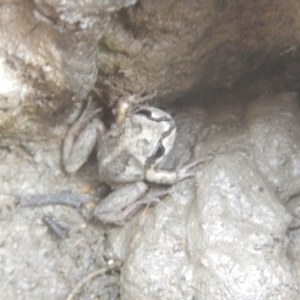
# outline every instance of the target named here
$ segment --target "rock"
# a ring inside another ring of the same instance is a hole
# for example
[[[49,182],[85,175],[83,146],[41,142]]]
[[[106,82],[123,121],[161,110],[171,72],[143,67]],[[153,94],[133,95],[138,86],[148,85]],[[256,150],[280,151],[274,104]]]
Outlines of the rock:
[[[285,93],[258,99],[243,110],[236,110],[237,106],[227,106],[227,111],[220,108],[214,111],[214,119],[207,115],[198,137],[198,144],[195,150],[197,158],[204,157],[210,150],[215,156],[199,167],[196,178],[184,181],[175,186],[171,196],[149,211],[137,222],[124,229],[131,237],[132,241],[120,256],[125,259],[121,277],[121,285],[122,299],[150,298],[169,299],[245,299],[270,299],[281,295],[289,299],[297,299],[297,281],[293,274],[291,261],[286,255],[288,243],[287,230],[292,219],[283,206],[296,190],[295,185],[297,174],[287,171],[292,169],[288,163],[282,164],[273,157],[291,157],[286,154],[296,153],[289,161],[293,165],[300,164],[300,158],[295,150],[300,146],[297,135],[298,128],[297,117],[299,113],[298,99],[295,93]],[[278,190],[277,185],[281,182],[287,183],[290,179],[293,183],[293,190],[288,183]],[[273,151],[274,141],[285,147]],[[241,121],[241,127],[235,126],[237,120]],[[274,169],[265,167],[273,162]],[[115,249],[121,249],[121,245],[114,245]],[[239,119],[240,115],[245,115],[245,119]],[[276,173],[278,180],[272,180]],[[121,239],[114,239],[116,244]]]

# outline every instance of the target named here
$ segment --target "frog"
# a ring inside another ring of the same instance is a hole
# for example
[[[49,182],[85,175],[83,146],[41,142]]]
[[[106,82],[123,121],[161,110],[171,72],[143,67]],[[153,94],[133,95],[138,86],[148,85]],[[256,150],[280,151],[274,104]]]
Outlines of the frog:
[[[75,173],[87,160],[92,151],[96,146],[99,182],[111,186],[112,192],[99,202],[95,208],[93,214],[96,219],[102,223],[106,224],[123,225],[135,215],[145,205],[160,202],[160,196],[166,195],[166,191],[151,197],[148,192],[150,184],[166,185],[170,186],[178,182],[194,176],[193,168],[201,162],[199,161],[184,165],[180,164],[173,170],[164,169],[163,165],[174,146],[176,134],[176,123],[170,114],[159,108],[140,103],[136,97],[131,95],[120,99],[115,110],[115,121],[108,130],[98,116],[101,108],[96,109],[92,108],[92,100],[88,101],[87,105],[81,116],[72,124],[67,133],[63,145],[63,165],[67,173]]]

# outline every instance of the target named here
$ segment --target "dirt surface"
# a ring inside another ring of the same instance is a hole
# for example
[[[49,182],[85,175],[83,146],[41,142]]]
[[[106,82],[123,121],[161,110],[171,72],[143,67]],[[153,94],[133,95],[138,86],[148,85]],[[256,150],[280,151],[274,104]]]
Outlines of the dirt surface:
[[[298,238],[298,167],[299,161],[296,146],[299,140],[297,132],[298,125],[299,103],[295,93],[287,93],[276,96],[270,96],[238,105],[232,96],[232,104],[218,105],[210,109],[193,106],[189,108],[170,108],[179,129],[176,146],[167,163],[168,167],[174,166],[183,155],[187,161],[195,157],[208,158],[199,168],[195,179],[190,179],[173,186],[168,196],[155,206],[146,208],[123,227],[106,227],[91,220],[91,213],[102,193],[98,182],[96,161],[93,157],[78,174],[71,176],[65,174],[61,166],[61,138],[68,124],[51,128],[53,138],[30,140],[24,138],[19,145],[11,145],[9,138],[1,142],[1,231],[0,235],[1,285],[5,299],[67,299],[75,285],[89,278],[74,294],[74,299],[118,299],[119,289],[122,299],[152,298],[169,299],[183,299],[195,297],[199,299],[232,299],[232,292],[239,299],[272,299],[280,292],[280,298],[297,299]],[[66,206],[24,207],[19,205],[36,195],[41,196],[40,201],[47,201],[47,197],[59,197],[66,195],[79,202],[79,208]],[[59,235],[52,232],[43,221],[43,216],[49,216],[59,225],[65,237],[61,239]],[[210,293],[212,285],[217,288],[219,296]],[[276,278],[276,284],[269,284],[269,277]],[[258,273],[267,271],[269,275],[261,278]],[[247,275],[249,280],[235,284]],[[226,282],[227,290],[222,290],[222,282]],[[273,151],[274,143],[281,146]],[[266,130],[257,130],[261,126]],[[269,138],[264,137],[267,131]]]
[[[102,299],[178,299],[297,300],[299,287],[300,216],[299,187],[300,166],[299,103],[300,79],[298,19],[299,4],[294,1],[224,1],[202,0],[176,1],[124,0],[67,2],[62,6],[55,1],[7,1],[0,6],[1,27],[0,58],[0,278],[1,298],[10,300],[45,299]],[[104,106],[100,115],[109,126],[113,121],[113,106],[120,97],[133,93],[153,96],[148,104],[158,106],[171,113],[177,124],[177,141],[165,167],[174,168],[182,161],[204,160],[195,171],[195,177],[169,187],[150,187],[153,192],[169,191],[157,205],[146,207],[123,227],[104,226],[92,218],[93,210],[109,190],[98,183],[97,165],[95,153],[76,175],[67,175],[62,166],[62,144],[67,130],[80,113],[82,99],[94,98],[94,106]],[[57,205],[45,205],[50,201]]]

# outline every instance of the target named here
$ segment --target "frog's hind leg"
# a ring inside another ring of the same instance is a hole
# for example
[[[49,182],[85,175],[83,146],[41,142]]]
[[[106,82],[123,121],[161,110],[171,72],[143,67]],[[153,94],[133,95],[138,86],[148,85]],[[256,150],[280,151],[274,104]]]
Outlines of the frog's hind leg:
[[[65,138],[63,145],[63,162],[65,169],[68,173],[73,173],[77,171],[85,162],[95,146],[97,139],[105,134],[105,127],[103,123],[97,118],[94,116],[102,109],[91,109],[91,101],[89,101],[87,107],[83,113],[80,117],[70,128]]]
[[[155,194],[147,192],[149,187],[143,182],[136,182],[122,185],[118,187],[104,199],[103,199],[95,209],[93,214],[94,214],[95,219],[105,224],[123,225],[132,218],[146,205],[160,202],[160,197],[170,194],[170,191],[163,191]]]

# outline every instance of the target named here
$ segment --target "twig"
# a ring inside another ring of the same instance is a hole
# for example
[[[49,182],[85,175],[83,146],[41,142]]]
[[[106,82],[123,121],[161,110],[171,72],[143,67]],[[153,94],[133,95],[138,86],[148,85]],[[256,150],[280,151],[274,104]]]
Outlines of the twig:
[[[72,300],[76,293],[78,293],[81,288],[82,288],[85,283],[89,281],[95,277],[96,277],[103,274],[109,270],[108,268],[103,268],[98,270],[97,270],[91,273],[85,278],[81,281],[77,283],[71,292],[66,299],[67,300]]]
[[[83,204],[87,202],[82,195],[73,193],[68,191],[65,191],[58,194],[42,194],[29,196],[25,197],[21,197],[17,199],[17,204],[21,207],[38,207],[52,205],[65,205],[70,206],[76,208],[78,208]]]

